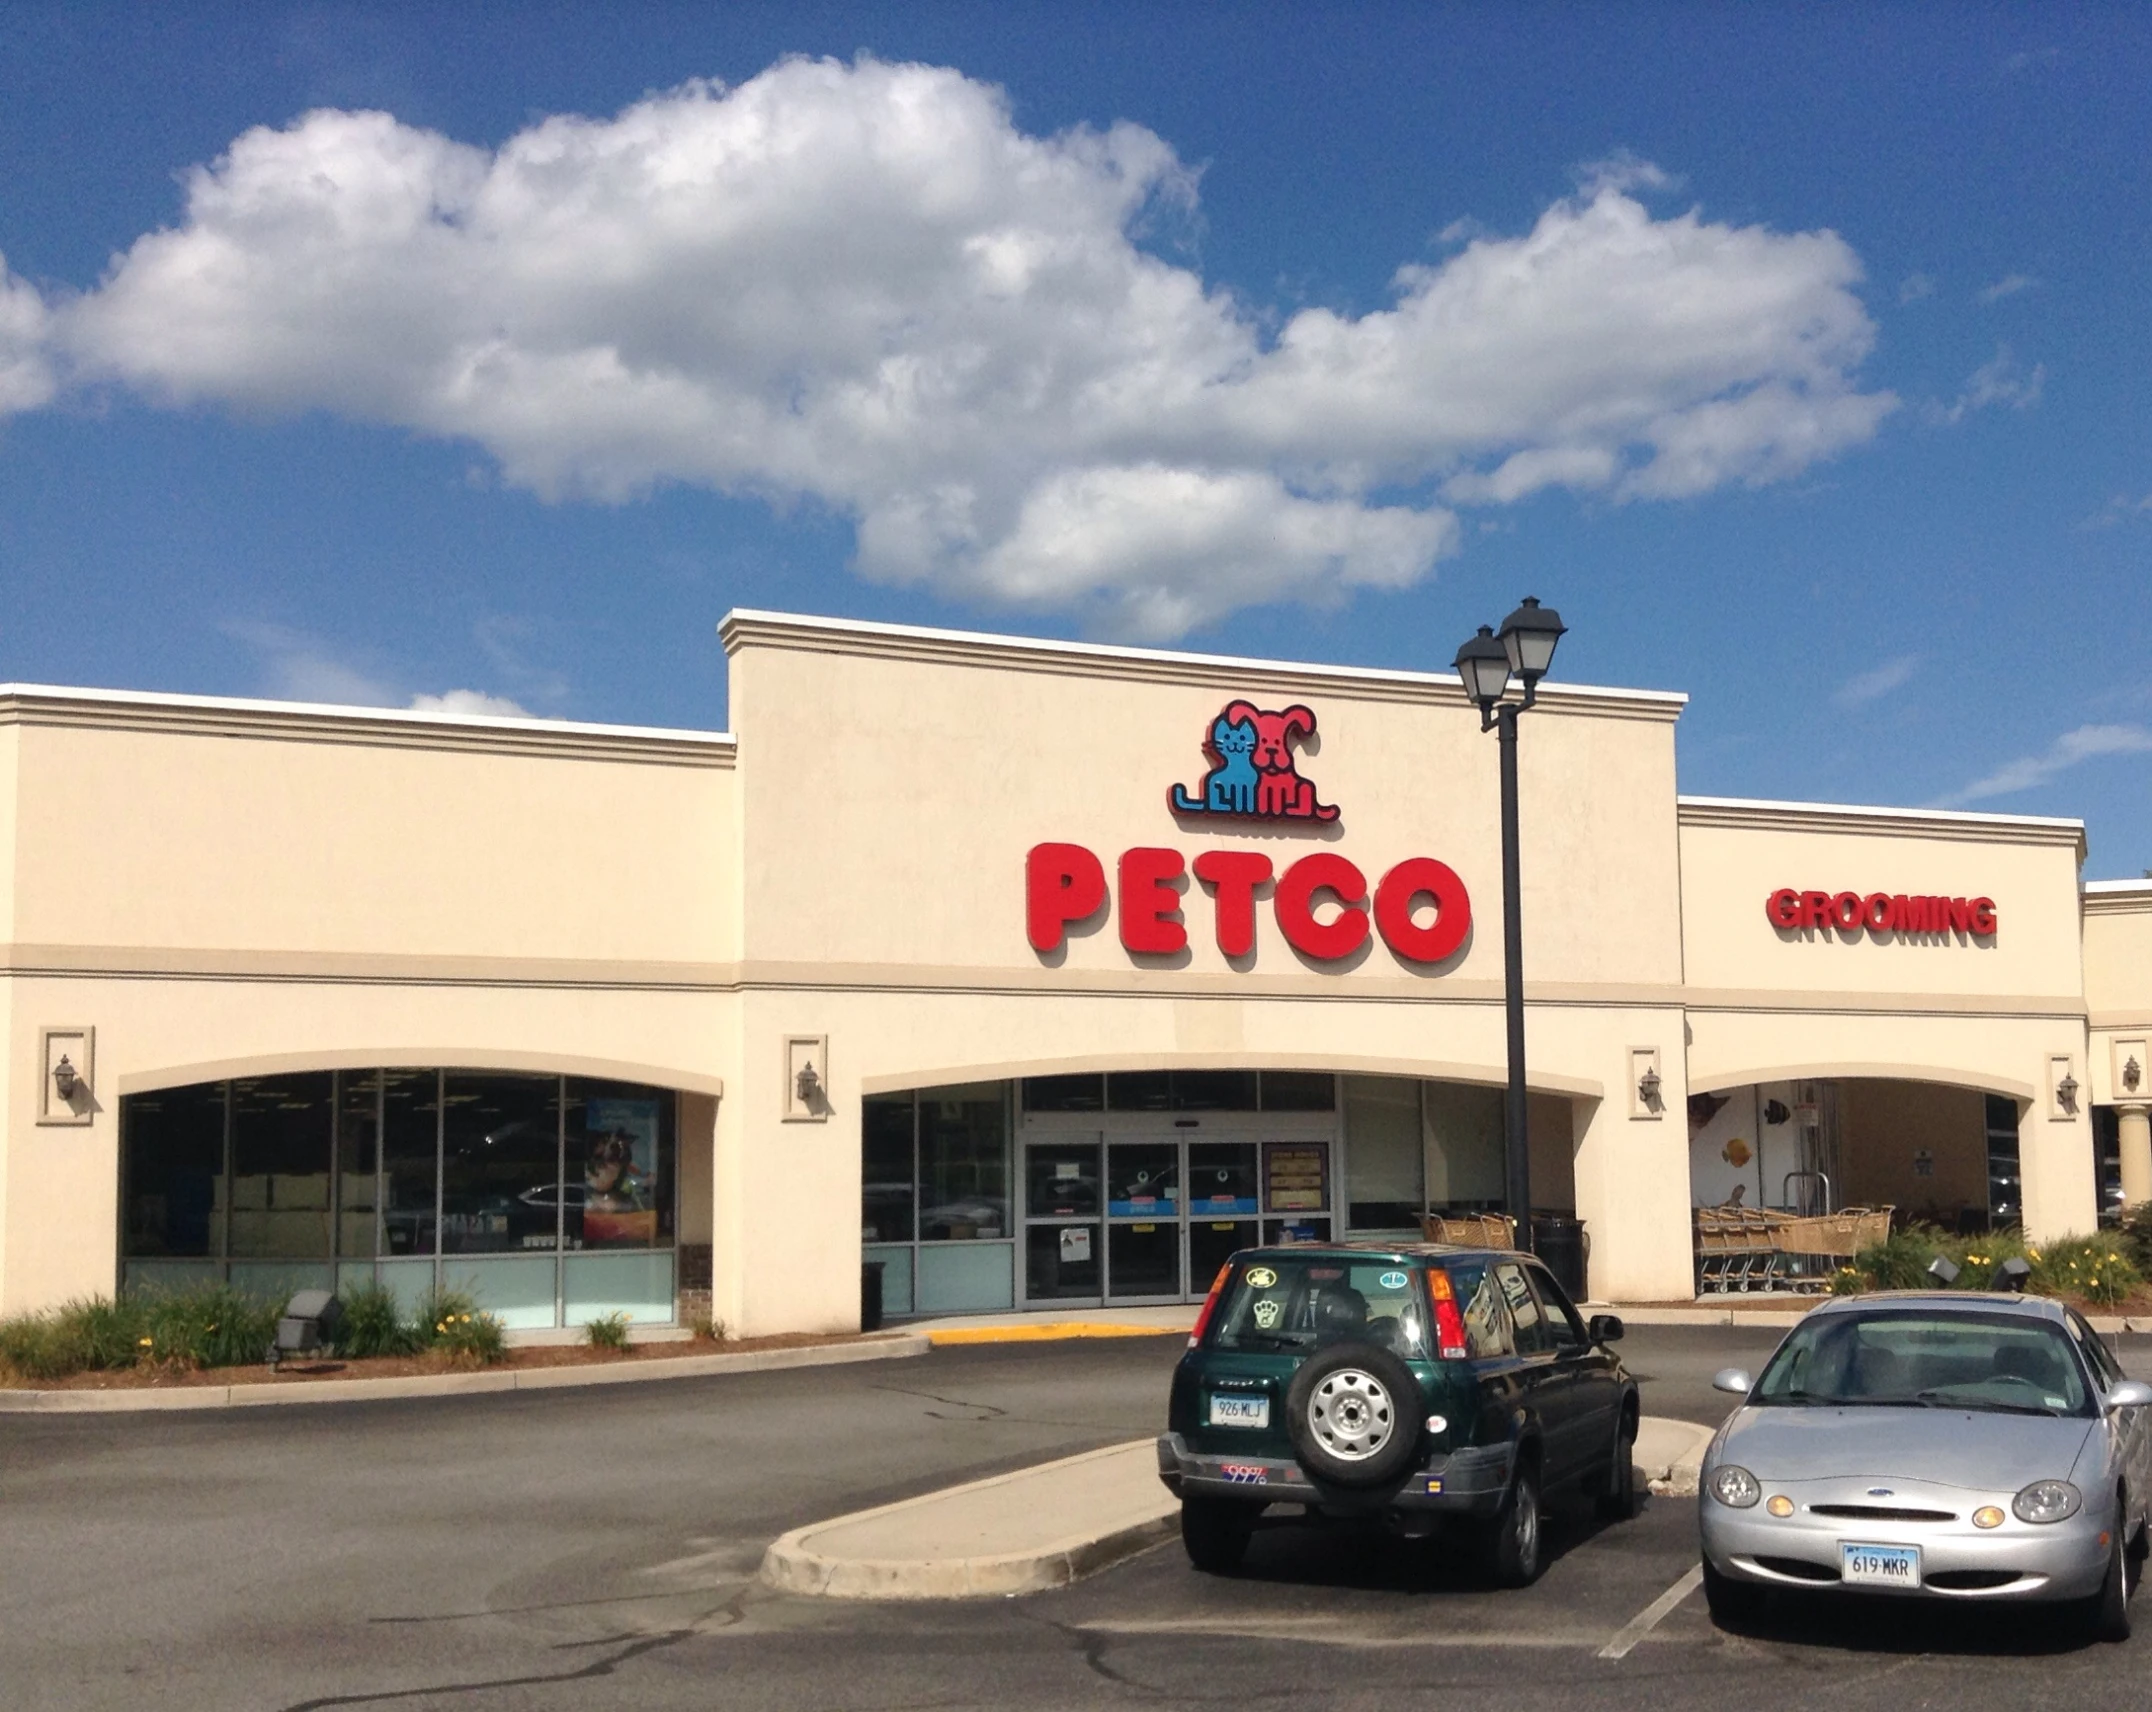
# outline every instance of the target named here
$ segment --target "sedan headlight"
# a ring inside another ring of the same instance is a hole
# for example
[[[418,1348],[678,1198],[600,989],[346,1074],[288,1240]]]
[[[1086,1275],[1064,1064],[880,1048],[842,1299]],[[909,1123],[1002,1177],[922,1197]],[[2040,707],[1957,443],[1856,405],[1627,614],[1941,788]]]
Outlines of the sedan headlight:
[[[1729,1464],[1716,1469],[1711,1481],[1711,1492],[1718,1501],[1730,1507],[1747,1508],[1755,1506],[1761,1497],[1761,1486],[1755,1476],[1743,1467]]]
[[[2076,1514],[2082,1506],[2082,1494],[2074,1485],[2064,1480],[2049,1479],[2035,1482],[2022,1489],[2013,1500],[2011,1510],[2022,1521],[2033,1525],[2060,1522]]]

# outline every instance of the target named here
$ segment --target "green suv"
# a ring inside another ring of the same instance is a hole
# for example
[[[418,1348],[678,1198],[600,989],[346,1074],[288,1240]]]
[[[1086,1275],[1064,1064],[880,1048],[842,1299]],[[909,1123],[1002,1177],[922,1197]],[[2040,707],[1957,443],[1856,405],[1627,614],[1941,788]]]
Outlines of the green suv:
[[[1543,1500],[1555,1488],[1583,1489],[1611,1519],[1634,1513],[1632,1449],[1640,1416],[1637,1387],[1609,1346],[1623,1333],[1618,1317],[1595,1314],[1587,1324],[1546,1269],[1529,1254],[1428,1245],[1313,1244],[1246,1250],[1218,1273],[1172,1381],[1168,1430],[1157,1442],[1161,1479],[1181,1500],[1181,1533],[1192,1563],[1214,1574],[1235,1569],[1266,1506],[1297,1503],[1309,1517],[1376,1518],[1415,1538],[1461,1523],[1497,1583],[1523,1586],[1540,1573]]]

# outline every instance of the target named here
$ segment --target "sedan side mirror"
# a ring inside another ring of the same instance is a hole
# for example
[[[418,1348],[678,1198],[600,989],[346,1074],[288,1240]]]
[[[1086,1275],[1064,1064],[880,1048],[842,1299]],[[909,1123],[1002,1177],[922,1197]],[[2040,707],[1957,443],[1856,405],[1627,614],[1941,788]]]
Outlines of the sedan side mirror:
[[[1730,1367],[1719,1371],[1712,1378],[1712,1386],[1715,1390],[1745,1396],[1753,1387],[1753,1380],[1749,1373],[1742,1369]]]
[[[1587,1329],[1589,1340],[1593,1345],[1602,1345],[1618,1341],[1624,1336],[1624,1326],[1619,1316],[1612,1314],[1595,1314],[1589,1318]]]
[[[2109,1391],[2106,1400],[2106,1406],[2110,1411],[2121,1408],[2152,1404],[2152,1384],[2132,1379],[2119,1380]]]

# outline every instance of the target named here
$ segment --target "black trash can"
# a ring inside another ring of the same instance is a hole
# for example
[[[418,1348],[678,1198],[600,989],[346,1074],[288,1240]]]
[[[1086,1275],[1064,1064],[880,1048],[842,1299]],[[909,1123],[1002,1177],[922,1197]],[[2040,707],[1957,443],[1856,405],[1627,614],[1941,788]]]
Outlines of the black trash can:
[[[1573,1301],[1582,1302],[1588,1298],[1588,1236],[1583,1221],[1567,1214],[1535,1213],[1531,1220],[1532,1249]]]
[[[860,1328],[862,1332],[874,1332],[882,1329],[884,1316],[883,1299],[883,1278],[886,1262],[869,1261],[862,1264]]]

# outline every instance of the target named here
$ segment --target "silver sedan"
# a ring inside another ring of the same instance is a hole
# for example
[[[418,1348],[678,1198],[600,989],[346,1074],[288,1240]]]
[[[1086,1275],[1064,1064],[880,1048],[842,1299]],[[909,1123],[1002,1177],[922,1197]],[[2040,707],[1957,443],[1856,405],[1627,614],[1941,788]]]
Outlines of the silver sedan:
[[[2129,1635],[2129,1595],[2146,1550],[2152,1472],[2152,1386],[2126,1378],[2108,1348],[2076,1312],[2043,1298],[1951,1292],[1889,1293],[1838,1299],[1816,1307],[1784,1340],[1757,1379],[1729,1368],[1713,1383],[1744,1398],[1706,1450],[1699,1497],[1705,1593],[1715,1618],[1753,1617],[1768,1588],[1848,1590],[1963,1600],[2074,1602],[2090,1633],[2113,1640]]]

